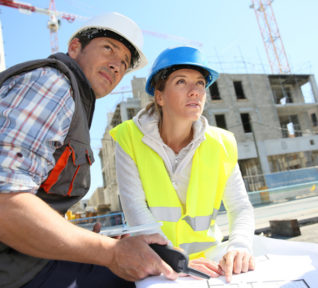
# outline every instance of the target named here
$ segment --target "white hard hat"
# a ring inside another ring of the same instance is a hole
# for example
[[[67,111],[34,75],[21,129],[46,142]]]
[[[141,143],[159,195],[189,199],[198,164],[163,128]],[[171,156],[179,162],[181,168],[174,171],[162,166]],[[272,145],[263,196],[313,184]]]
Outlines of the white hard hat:
[[[123,15],[116,12],[109,12],[98,16],[94,17],[89,20],[76,31],[70,38],[69,42],[74,38],[80,33],[93,28],[109,31],[113,32],[124,39],[120,40],[127,40],[123,44],[128,45],[136,50],[137,54],[137,58],[133,66],[127,69],[126,74],[134,70],[140,69],[147,65],[147,60],[145,56],[141,51],[143,44],[143,35],[141,30],[137,24],[129,18]],[[104,36],[107,37],[107,35]]]

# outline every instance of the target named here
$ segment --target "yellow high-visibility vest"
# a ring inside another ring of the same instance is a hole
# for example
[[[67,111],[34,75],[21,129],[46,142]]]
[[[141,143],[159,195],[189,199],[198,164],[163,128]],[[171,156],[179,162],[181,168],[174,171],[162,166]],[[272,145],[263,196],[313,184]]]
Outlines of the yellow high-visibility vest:
[[[208,232],[209,227],[215,223],[215,219],[221,204],[226,183],[237,161],[237,147],[235,139],[231,132],[215,127],[210,127],[205,134],[206,138],[195,151],[192,161],[191,175],[187,191],[186,204],[184,209],[171,182],[170,178],[163,162],[159,155],[148,146],[142,142],[143,135],[133,121],[129,120],[122,123],[111,130],[110,133],[113,138],[132,159],[136,164],[149,208],[158,222],[162,222],[161,229],[174,246],[184,249],[191,259],[200,257],[204,257],[204,252],[216,245],[216,240]]]

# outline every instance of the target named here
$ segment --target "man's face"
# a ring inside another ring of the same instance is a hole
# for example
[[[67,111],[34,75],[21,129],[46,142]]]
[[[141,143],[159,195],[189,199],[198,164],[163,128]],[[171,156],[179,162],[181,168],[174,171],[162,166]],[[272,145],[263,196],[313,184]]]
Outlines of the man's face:
[[[131,58],[131,54],[128,48],[123,44],[121,42],[111,38],[103,37],[92,39],[89,43],[83,50],[77,37],[71,41],[68,51],[69,56],[78,63],[91,85],[94,92],[95,92],[96,98],[100,98],[110,93],[117,85],[123,77],[130,64]]]

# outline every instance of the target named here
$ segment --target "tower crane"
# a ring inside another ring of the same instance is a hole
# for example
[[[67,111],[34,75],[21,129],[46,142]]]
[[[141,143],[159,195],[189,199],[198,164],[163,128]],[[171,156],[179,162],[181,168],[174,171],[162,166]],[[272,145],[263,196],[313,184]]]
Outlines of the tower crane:
[[[52,54],[58,52],[58,38],[57,34],[60,24],[60,19],[64,19],[71,23],[76,19],[83,20],[87,20],[88,17],[71,14],[63,12],[57,11],[55,7],[55,0],[50,0],[49,8],[47,9],[36,7],[28,3],[20,2],[12,0],[0,0],[0,5],[18,9],[21,12],[34,13],[32,12],[44,14],[49,16],[48,24],[47,26],[50,32],[51,50]],[[197,41],[193,41],[185,38],[151,31],[147,30],[143,30],[144,34],[159,38],[168,39],[172,39],[176,41],[184,44],[191,45],[197,47],[201,47],[204,45]]]
[[[259,28],[260,29],[267,56],[271,68],[272,74],[287,74],[291,72],[289,64],[285,50],[279,31],[275,16],[271,4],[274,0],[252,0],[251,8],[253,8],[256,15],[257,20]]]
[[[12,0],[0,0],[0,5],[18,9],[21,12],[34,13],[32,12],[44,14],[49,16],[48,24],[48,28],[50,32],[51,44],[51,49],[52,53],[56,53],[58,50],[58,39],[57,32],[59,28],[60,24],[60,19],[64,19],[71,23],[76,19],[86,20],[88,18],[81,16],[67,13],[58,11],[55,8],[55,4],[54,0],[50,0],[49,7],[48,9],[36,7],[30,4],[16,1]]]

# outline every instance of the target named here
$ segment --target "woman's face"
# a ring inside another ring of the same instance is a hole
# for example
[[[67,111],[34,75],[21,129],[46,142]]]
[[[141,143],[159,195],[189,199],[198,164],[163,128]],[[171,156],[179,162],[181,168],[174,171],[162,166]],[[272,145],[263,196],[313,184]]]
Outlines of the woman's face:
[[[191,122],[198,120],[203,111],[206,97],[206,89],[205,91],[206,82],[205,78],[199,71],[191,69],[180,69],[170,74],[165,84],[165,87],[163,91],[156,90],[155,93],[157,104],[161,106],[164,119],[173,121],[176,120],[190,121]]]

